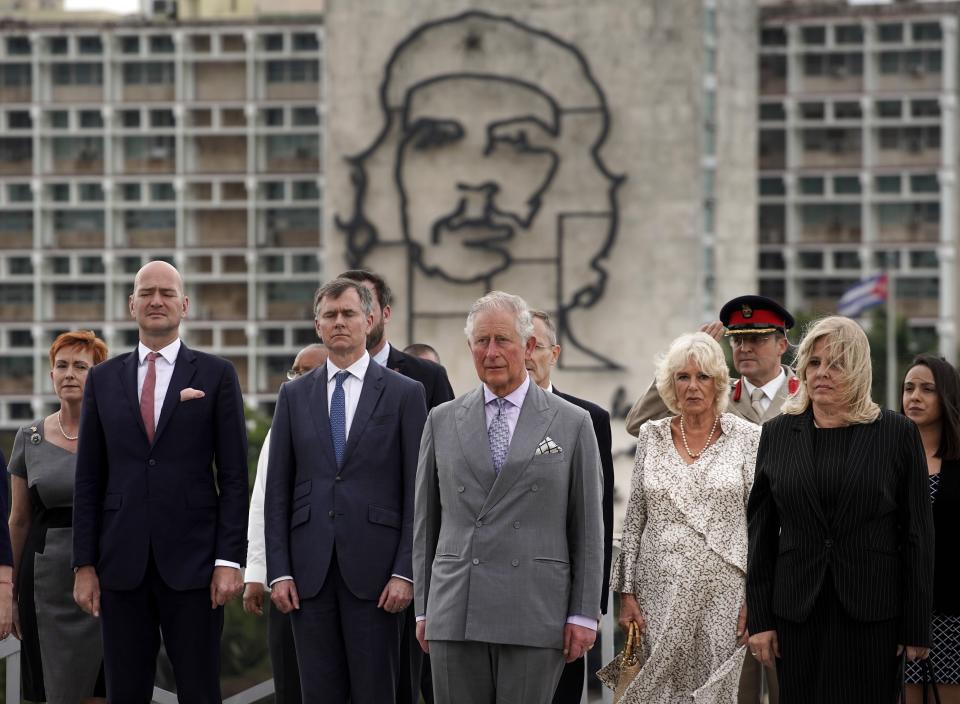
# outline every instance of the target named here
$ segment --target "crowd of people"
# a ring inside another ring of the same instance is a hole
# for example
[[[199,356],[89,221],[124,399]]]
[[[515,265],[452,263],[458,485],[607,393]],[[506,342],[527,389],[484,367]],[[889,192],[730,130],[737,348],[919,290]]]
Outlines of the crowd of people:
[[[644,657],[619,700],[628,704],[733,703],[891,703],[904,688],[908,702],[921,702],[923,681],[935,679],[942,702],[960,702],[960,614],[953,547],[960,536],[960,377],[948,361],[928,353],[917,356],[903,378],[900,412],[873,403],[869,341],[857,322],[834,315],[811,324],[796,349],[795,369],[784,363],[793,316],[774,300],[744,295],[725,304],[717,321],[674,340],[658,364],[655,381],[627,415],[637,446],[619,556],[612,562],[613,469],[610,415],[597,404],[559,392],[550,378],[561,352],[553,319],[511,293],[491,292],[472,304],[463,330],[480,384],[457,398],[431,346],[393,347],[387,335],[393,301],[388,283],[373,271],[349,270],[319,288],[313,301],[318,339],[297,355],[281,387],[248,502],[246,426],[237,374],[229,362],[184,345],[179,328],[190,307],[179,271],[156,260],[138,271],[128,305],[141,337],[137,349],[109,358],[107,346],[90,331],[63,332],[49,349],[50,375],[60,408],[17,432],[0,501],[10,508],[9,531],[0,527],[0,636],[22,639],[22,696],[37,703],[150,702],[161,638],[183,703],[220,702],[219,665],[224,603],[241,595],[246,613],[266,617],[277,702],[492,704],[498,702],[573,704],[582,698],[585,663],[611,590],[619,593],[619,623],[642,634]],[[721,341],[728,338],[738,379],[731,379]]]

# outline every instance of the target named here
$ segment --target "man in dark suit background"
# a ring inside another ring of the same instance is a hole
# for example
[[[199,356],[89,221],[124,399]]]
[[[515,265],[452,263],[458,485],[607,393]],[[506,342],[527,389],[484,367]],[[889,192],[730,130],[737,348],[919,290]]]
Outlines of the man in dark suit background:
[[[173,666],[180,701],[195,703],[220,702],[219,675],[223,604],[242,590],[241,565],[245,557],[247,497],[246,431],[240,387],[233,365],[220,358],[187,348],[179,339],[179,325],[189,306],[178,271],[167,262],[152,261],[138,271],[128,308],[139,326],[140,343],[135,351],[114,358],[92,368],[84,392],[77,458],[74,515],[75,600],[86,612],[102,617],[106,685],[109,701],[135,704],[151,702],[160,633]]]
[[[351,270],[341,273],[340,277],[360,283],[368,289],[372,296],[373,323],[367,337],[366,348],[372,359],[381,365],[420,382],[424,388],[428,411],[442,403],[453,400],[454,394],[445,369],[441,365],[399,350],[391,345],[387,339],[385,328],[390,319],[393,295],[384,278],[369,270]],[[424,654],[417,641],[414,609],[412,605],[405,612],[402,625],[400,659],[401,667],[397,695],[397,704],[419,704],[421,692],[426,704],[432,704],[433,698],[429,656]]]
[[[364,346],[374,318],[371,294],[366,287],[351,280],[335,279],[319,289],[315,302],[317,332],[328,348],[328,363],[282,386],[272,426],[265,506],[265,525],[268,579],[272,588],[271,598],[281,611],[291,612],[304,702],[387,704],[395,701],[399,663],[399,614],[412,601],[412,536],[414,485],[420,440],[427,413],[421,384],[372,362]]]
[[[551,373],[558,360],[561,350],[552,318],[544,311],[532,310],[535,344],[533,351],[526,361],[526,367],[533,380],[538,386],[583,409],[589,413],[597,440],[601,463],[603,484],[602,505],[603,533],[603,576],[601,596],[601,613],[606,614],[608,605],[609,581],[612,553],[614,474],[612,456],[612,441],[609,413],[595,403],[560,392],[551,382]],[[564,667],[552,704],[577,704],[581,702],[585,673],[585,658],[579,658]]]

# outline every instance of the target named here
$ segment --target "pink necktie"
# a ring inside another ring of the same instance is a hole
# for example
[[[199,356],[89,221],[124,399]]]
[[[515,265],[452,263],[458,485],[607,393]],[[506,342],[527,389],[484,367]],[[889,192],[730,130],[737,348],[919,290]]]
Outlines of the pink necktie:
[[[155,433],[155,401],[154,401],[156,381],[156,369],[155,362],[158,355],[156,352],[151,352],[146,356],[147,366],[147,370],[142,389],[140,400],[140,410],[149,443],[152,445]]]

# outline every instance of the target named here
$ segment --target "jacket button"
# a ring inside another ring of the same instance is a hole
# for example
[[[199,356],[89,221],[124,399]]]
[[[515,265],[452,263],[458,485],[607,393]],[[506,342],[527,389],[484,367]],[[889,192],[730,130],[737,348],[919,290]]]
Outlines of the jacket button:
[[[336,483],[337,482],[341,482],[342,481],[342,477],[339,475],[338,474],[335,478]]]
[[[513,567],[517,567],[519,564],[519,560],[515,559],[513,559],[511,563]]]
[[[827,549],[831,549],[833,546],[833,540],[829,538],[824,541],[824,544]]]
[[[151,466],[156,466],[157,462],[156,460],[151,458],[151,459],[148,460],[148,465]]]
[[[330,518],[334,518],[335,516],[335,512],[334,510],[330,510],[328,513],[328,515]]]
[[[462,493],[465,491],[465,487],[463,486],[458,486],[457,489],[458,493]]]
[[[476,526],[480,528],[483,524],[482,520],[478,519],[476,522]]]
[[[531,487],[531,491],[536,492],[537,492],[539,488],[537,484],[535,484]]]
[[[480,562],[479,559],[475,558],[472,560],[472,564],[475,565],[479,565]]]
[[[513,524],[513,526],[515,529],[519,529],[520,525],[520,523],[519,521],[515,521]]]

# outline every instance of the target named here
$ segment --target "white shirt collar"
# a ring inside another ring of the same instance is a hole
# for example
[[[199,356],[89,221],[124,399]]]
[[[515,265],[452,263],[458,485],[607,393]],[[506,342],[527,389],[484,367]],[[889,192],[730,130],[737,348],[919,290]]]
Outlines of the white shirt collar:
[[[523,382],[512,392],[503,398],[518,408],[521,408],[530,385],[530,377],[527,373]],[[485,404],[489,403],[499,397],[485,384],[483,385]]]
[[[169,364],[173,365],[177,358],[181,344],[179,336],[171,343],[157,351],[157,354],[165,359]],[[138,342],[138,349],[139,364],[143,365],[148,354],[153,351],[141,342]]]
[[[779,368],[779,374],[760,388],[766,397],[772,401],[787,378],[782,365]],[[757,387],[749,381],[746,377],[742,377],[742,381],[749,397],[753,391]]]
[[[368,352],[364,351],[362,356],[345,370],[361,381],[363,381],[371,359]],[[342,371],[328,357],[327,366],[328,382],[332,380],[338,372]]]
[[[377,362],[380,365],[386,367],[387,365],[389,354],[391,348],[389,342],[385,342],[385,343],[381,349],[376,355],[372,356],[373,361]]]

